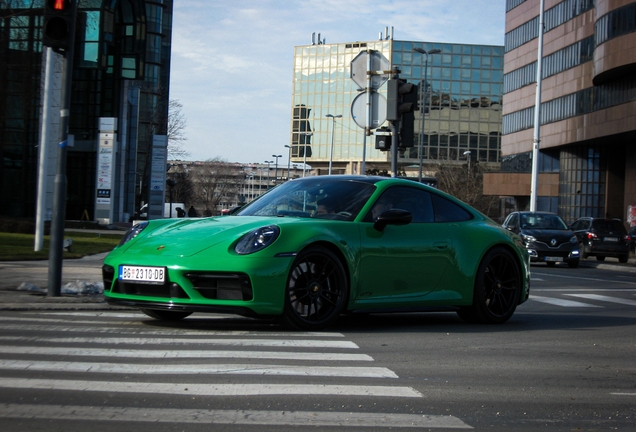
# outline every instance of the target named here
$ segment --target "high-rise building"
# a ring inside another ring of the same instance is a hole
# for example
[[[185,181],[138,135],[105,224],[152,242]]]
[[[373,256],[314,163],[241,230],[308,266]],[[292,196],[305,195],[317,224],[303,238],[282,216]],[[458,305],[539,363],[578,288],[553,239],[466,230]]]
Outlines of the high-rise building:
[[[537,209],[557,212],[569,223],[582,216],[599,217],[609,216],[629,220],[629,208],[636,208],[636,70],[636,2],[605,0],[545,0],[540,109]],[[506,198],[502,216],[511,209],[529,209],[533,143],[535,138],[535,113],[540,20],[540,0],[507,0],[504,66],[503,126],[501,172],[485,176],[484,192]]]
[[[125,221],[143,202],[163,201],[165,182],[166,140],[168,111],[172,14],[172,0],[79,0],[72,72],[72,93],[68,133],[74,137],[74,144],[67,152],[67,191],[66,218],[114,222]],[[2,165],[0,179],[0,216],[31,218],[35,216],[39,176],[44,175],[44,206],[50,215],[59,137],[60,89],[62,56],[55,53],[47,56],[47,48],[42,45],[42,36],[44,0],[5,0],[0,2],[0,154]],[[51,89],[49,106],[45,107],[45,81]]]
[[[365,141],[364,157],[367,171],[390,171],[390,154],[376,149],[373,135],[367,137],[352,115],[352,102],[363,92],[351,78],[351,61],[363,51],[372,50],[381,53],[391,66],[399,68],[401,78],[419,86],[419,99],[423,109],[415,112],[413,146],[399,152],[399,171],[413,175],[419,166],[421,145],[424,169],[430,174],[440,162],[453,164],[466,163],[468,159],[498,167],[501,135],[501,99],[503,91],[503,46],[474,45],[393,40],[389,38],[375,41],[327,44],[320,41],[311,45],[295,47],[294,54],[290,149],[292,161],[296,163],[306,163],[321,174],[326,174],[331,164],[333,173],[360,173]],[[387,85],[379,87],[378,93],[385,97]]]

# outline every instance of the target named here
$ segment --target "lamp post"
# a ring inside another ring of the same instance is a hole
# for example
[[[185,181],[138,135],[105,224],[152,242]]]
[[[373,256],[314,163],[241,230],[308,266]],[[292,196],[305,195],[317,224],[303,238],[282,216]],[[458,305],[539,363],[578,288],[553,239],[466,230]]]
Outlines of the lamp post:
[[[423,89],[420,89],[421,94],[420,103],[421,121],[421,125],[419,152],[419,182],[423,181],[422,180],[423,160],[423,149],[424,145],[423,141],[424,135],[424,118],[425,107],[423,103],[427,93],[427,70],[428,60],[429,54],[434,54],[441,53],[441,50],[437,49],[432,49],[428,51],[418,47],[412,49],[414,51],[419,53],[425,55],[425,65],[423,79]]]
[[[288,182],[290,179],[290,169],[291,151],[291,146],[289,145],[284,145],[284,147],[288,148],[288,158],[287,177]]]
[[[276,186],[277,181],[277,177],[278,163],[278,159],[283,156],[281,155],[272,155],[272,157],[274,157],[276,161],[275,164],[275,176],[274,183]]]
[[[328,114],[325,116],[332,119],[332,137],[330,150],[330,154],[329,167],[328,174],[331,175],[332,173],[332,167],[333,153],[334,141],[335,123],[335,119],[338,118],[342,118],[342,115],[338,115]]]
[[[272,161],[265,161],[266,164],[267,162],[267,183],[266,192],[269,188],[270,184],[270,164],[274,162]]]
[[[471,159],[471,152],[472,151],[468,150],[463,153],[463,155],[467,157],[467,180],[466,185],[467,183],[467,195],[466,200],[468,201],[469,196],[470,192],[470,179],[471,173],[470,169]]]
[[[303,147],[303,177],[305,177],[306,166],[307,148],[307,137],[311,136],[314,134],[311,132],[301,132],[301,135],[305,137],[303,141],[304,146]]]

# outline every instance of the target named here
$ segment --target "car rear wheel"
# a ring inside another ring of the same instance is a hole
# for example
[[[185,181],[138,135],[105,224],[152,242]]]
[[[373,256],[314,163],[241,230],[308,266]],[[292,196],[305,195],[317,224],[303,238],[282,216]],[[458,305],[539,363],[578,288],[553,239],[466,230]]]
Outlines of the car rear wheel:
[[[483,258],[477,271],[474,290],[472,306],[459,309],[457,313],[464,321],[493,324],[504,323],[512,316],[519,302],[523,284],[522,277],[517,261],[513,254],[504,248],[498,247],[489,251]]]
[[[348,293],[347,280],[344,268],[337,256],[324,247],[315,246],[307,249],[300,253],[295,260],[288,277],[285,299],[284,311],[282,317],[283,323],[289,326],[305,330],[317,330],[327,327],[336,321],[344,309]]]
[[[605,256],[596,256],[596,260],[599,261],[605,261]]]
[[[160,320],[180,320],[189,316],[193,313],[192,312],[170,311],[163,310],[141,309],[141,312],[145,314],[150,317]]]
[[[618,257],[620,263],[627,263],[629,258],[629,254],[625,254]]]

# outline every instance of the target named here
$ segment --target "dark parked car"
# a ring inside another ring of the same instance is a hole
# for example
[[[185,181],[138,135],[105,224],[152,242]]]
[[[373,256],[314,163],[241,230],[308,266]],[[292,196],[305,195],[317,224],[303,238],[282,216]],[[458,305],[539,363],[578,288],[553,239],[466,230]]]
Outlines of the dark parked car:
[[[621,263],[627,263],[629,256],[629,248],[630,238],[624,226],[623,222],[619,219],[612,219],[585,217],[577,220],[570,227],[578,239],[581,252],[581,257],[585,259],[589,256],[596,256],[598,261],[602,261],[607,257],[617,257]]]
[[[544,262],[549,266],[553,266],[558,262],[566,262],[571,269],[579,266],[579,248],[577,238],[558,215],[547,212],[513,212],[504,220],[503,227],[519,235],[523,240],[529,253],[532,262]]]

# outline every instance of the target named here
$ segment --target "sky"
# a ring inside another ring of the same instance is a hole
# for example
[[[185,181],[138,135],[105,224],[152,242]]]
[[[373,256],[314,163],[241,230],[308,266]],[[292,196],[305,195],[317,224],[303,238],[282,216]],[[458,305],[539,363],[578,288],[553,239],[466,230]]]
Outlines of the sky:
[[[174,5],[170,98],[182,104],[181,112],[187,121],[184,132],[187,139],[181,146],[188,154],[183,160],[202,161],[218,158],[231,162],[262,163],[274,154],[283,155],[278,164],[286,165],[291,121],[293,55],[295,46],[311,45],[313,33],[320,34],[327,44],[377,40],[386,27],[393,27],[395,40],[494,45],[504,45],[505,0],[331,0],[309,1],[285,0],[175,0]]]

